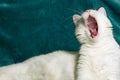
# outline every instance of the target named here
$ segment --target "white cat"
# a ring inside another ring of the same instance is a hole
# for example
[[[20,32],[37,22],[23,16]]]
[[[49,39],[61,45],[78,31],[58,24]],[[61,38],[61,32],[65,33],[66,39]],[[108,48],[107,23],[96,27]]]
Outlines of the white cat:
[[[81,16],[77,15],[74,15],[73,18],[74,22],[76,26],[76,35],[78,39],[81,43],[82,44],[81,48],[79,52],[80,56],[78,61],[77,70],[77,79],[75,80],[120,80],[120,50],[119,46],[116,42],[113,37],[112,30],[112,26],[110,21],[107,17],[107,16],[106,12],[104,8],[100,8],[97,12],[97,10],[88,10],[84,12]]]
[[[100,8],[98,11],[94,10],[88,10],[81,15],[83,16],[75,15],[73,16],[73,20],[76,26],[76,36],[81,43],[81,48],[79,52],[80,56],[76,53],[74,52],[58,51],[45,55],[34,57],[22,63],[12,65],[0,68],[0,80],[120,80],[120,50],[118,45],[114,39],[112,33],[111,26],[112,26],[109,20],[106,16],[106,12],[105,12],[104,8]]]
[[[0,80],[75,80],[75,70],[77,55],[78,57],[77,53],[73,52],[61,51],[57,51],[46,55],[42,55],[40,56],[34,57],[22,63],[12,65],[4,67],[1,67],[0,70]]]

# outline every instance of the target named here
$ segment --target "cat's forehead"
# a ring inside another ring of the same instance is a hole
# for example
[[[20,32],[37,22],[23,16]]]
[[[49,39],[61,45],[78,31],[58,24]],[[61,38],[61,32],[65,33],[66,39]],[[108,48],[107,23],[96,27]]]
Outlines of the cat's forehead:
[[[103,14],[99,11],[97,10],[90,9],[86,10],[84,13],[83,12],[81,16],[83,19],[87,19],[90,15],[91,16],[95,18],[99,17],[97,16],[103,16]],[[102,15],[101,15],[101,14],[102,14]]]
[[[93,12],[97,12],[97,10],[89,9],[84,12],[90,13]]]
[[[88,11],[98,11],[95,9],[87,9],[89,10],[85,10]]]

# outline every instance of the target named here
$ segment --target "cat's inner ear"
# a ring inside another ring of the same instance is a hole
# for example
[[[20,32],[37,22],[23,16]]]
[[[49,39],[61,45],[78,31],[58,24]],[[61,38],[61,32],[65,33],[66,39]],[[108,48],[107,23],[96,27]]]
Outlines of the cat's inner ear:
[[[102,7],[98,9],[98,13],[99,12],[105,15],[106,17],[107,15],[105,8]]]
[[[81,16],[76,14],[74,15],[73,16],[73,21],[76,26],[77,23],[79,19],[80,21]]]

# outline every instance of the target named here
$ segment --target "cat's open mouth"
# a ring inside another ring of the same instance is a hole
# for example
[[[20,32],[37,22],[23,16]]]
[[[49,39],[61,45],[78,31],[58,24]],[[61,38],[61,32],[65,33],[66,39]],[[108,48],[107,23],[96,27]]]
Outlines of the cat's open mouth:
[[[87,23],[86,24],[91,34],[91,36],[93,39],[96,35],[97,37],[98,31],[98,26],[97,22],[95,18],[89,15],[87,19]]]

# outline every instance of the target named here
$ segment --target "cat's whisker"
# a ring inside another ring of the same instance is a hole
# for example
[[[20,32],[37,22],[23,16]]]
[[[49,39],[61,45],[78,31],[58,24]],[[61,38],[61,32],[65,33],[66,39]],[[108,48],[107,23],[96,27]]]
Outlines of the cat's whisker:
[[[107,27],[110,28],[112,29],[112,27]]]
[[[67,21],[72,19],[72,16],[69,16],[69,17],[65,19],[62,23],[68,22]]]
[[[68,25],[70,26],[75,23],[72,22]]]
[[[78,13],[80,13],[80,11],[69,8],[67,8],[68,10]]]
[[[98,9],[96,9],[99,5],[98,1],[94,1],[94,3],[92,5],[93,9],[96,10]]]
[[[72,10],[70,11],[77,12],[79,14],[83,12],[83,10],[81,9],[76,10],[69,8],[66,9],[68,10]],[[70,16],[63,21],[62,24],[63,24],[68,21],[72,19],[73,15]],[[68,25],[74,24],[73,21]]]
[[[83,13],[84,12],[83,9],[79,8],[77,8],[79,12],[79,14]]]

